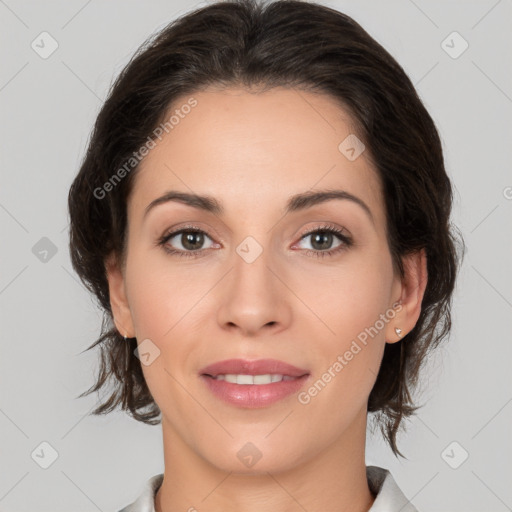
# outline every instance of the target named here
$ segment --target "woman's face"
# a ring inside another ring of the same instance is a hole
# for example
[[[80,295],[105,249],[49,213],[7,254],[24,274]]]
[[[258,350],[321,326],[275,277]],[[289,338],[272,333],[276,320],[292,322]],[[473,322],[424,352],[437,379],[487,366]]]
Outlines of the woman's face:
[[[328,450],[349,449],[355,442],[364,444],[367,399],[374,384],[386,341],[398,341],[394,327],[408,328],[405,321],[400,322],[401,281],[394,275],[385,230],[385,206],[379,182],[355,138],[343,142],[352,132],[348,116],[327,96],[281,88],[254,94],[242,89],[210,90],[191,95],[198,102],[194,108],[183,108],[190,96],[173,104],[180,118],[141,162],[128,203],[128,241],[125,274],[108,271],[115,319],[121,333],[137,337],[144,375],[161,412],[165,441],[176,455],[189,454],[226,471],[279,471],[310,461]],[[296,200],[291,198],[328,191],[344,191],[358,199]],[[209,197],[212,202],[168,200],[152,203],[170,192]],[[270,363],[252,367],[246,363],[270,359],[296,367],[296,373]],[[289,375],[279,383],[280,377],[228,377],[224,374]],[[222,365],[222,361],[237,359],[240,366]],[[206,368],[220,362],[220,368]]]

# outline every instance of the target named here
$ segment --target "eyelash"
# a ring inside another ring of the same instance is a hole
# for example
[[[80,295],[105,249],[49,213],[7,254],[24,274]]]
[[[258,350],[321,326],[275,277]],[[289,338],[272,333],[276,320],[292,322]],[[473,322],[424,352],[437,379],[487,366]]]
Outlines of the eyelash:
[[[321,251],[308,249],[304,250],[307,254],[322,258],[328,256],[333,256],[340,252],[349,248],[353,245],[353,241],[351,237],[347,236],[342,230],[333,226],[327,224],[309,231],[301,235],[300,240],[308,236],[318,232],[327,233],[331,233],[337,236],[342,243],[337,248]],[[208,249],[202,249],[194,251],[184,251],[169,248],[166,243],[175,236],[186,232],[201,233],[209,237],[208,233],[203,230],[191,225],[164,235],[157,240],[157,245],[162,247],[166,253],[180,257],[193,258],[200,257],[201,253]]]

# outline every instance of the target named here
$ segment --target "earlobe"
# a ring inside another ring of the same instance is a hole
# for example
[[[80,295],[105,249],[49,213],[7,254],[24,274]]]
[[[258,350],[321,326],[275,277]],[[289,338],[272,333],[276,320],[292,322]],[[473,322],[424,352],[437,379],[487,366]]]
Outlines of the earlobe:
[[[132,318],[126,294],[125,285],[125,278],[115,255],[111,254],[107,258],[105,262],[105,268],[109,287],[110,303],[112,311],[113,319],[117,329],[123,337],[135,337]]]
[[[394,343],[399,341],[413,329],[421,313],[421,306],[428,279],[427,266],[427,261],[425,249],[421,250],[405,256],[402,258],[404,269],[404,276],[400,282],[401,294],[400,298],[395,304],[399,305],[394,320],[388,324],[386,335],[386,343]]]

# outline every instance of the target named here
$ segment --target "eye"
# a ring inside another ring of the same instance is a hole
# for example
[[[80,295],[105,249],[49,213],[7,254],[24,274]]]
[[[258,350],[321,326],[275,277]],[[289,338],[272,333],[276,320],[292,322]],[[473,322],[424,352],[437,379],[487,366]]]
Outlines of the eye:
[[[206,232],[195,226],[187,226],[178,230],[165,234],[157,241],[157,245],[162,246],[167,253],[181,257],[198,257],[209,249],[221,246],[215,243]],[[310,237],[312,249],[305,248],[304,253],[317,257],[332,256],[352,246],[353,242],[351,237],[346,235],[344,231],[334,226],[326,225],[316,228],[302,235],[299,243],[294,246],[300,245]],[[204,247],[206,239],[211,242],[208,247]],[[338,240],[338,244],[332,248],[332,243]]]
[[[326,225],[314,229],[302,235],[300,243],[310,238],[311,249],[306,248],[305,252],[316,257],[332,256],[344,250],[353,245],[352,239],[342,230],[333,226]],[[338,244],[332,248],[333,243],[335,243],[338,238]]]
[[[187,227],[168,233],[161,237],[157,242],[167,253],[187,257],[196,257],[205,250],[215,246],[215,244],[205,231],[192,226],[187,226]],[[202,247],[207,239],[213,243],[208,247]]]

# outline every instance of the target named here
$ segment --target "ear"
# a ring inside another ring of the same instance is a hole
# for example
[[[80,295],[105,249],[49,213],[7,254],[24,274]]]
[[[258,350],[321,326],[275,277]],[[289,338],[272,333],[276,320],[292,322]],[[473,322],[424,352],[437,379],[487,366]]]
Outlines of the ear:
[[[126,295],[125,284],[125,279],[116,255],[112,253],[107,258],[105,262],[106,273],[109,287],[110,301],[114,322],[118,331],[122,336],[131,337],[135,337],[135,331],[133,325],[132,317],[128,302]]]
[[[397,312],[393,320],[387,324],[385,333],[387,343],[395,343],[408,334],[414,327],[421,313],[421,305],[426,287],[428,278],[427,267],[427,261],[425,249],[421,250],[403,257],[404,274],[403,278],[397,277],[396,287],[397,291],[392,296],[401,296],[394,304],[395,308]],[[401,329],[400,337],[396,332],[395,328]]]

